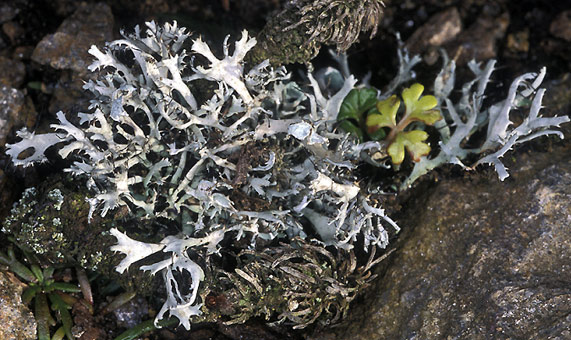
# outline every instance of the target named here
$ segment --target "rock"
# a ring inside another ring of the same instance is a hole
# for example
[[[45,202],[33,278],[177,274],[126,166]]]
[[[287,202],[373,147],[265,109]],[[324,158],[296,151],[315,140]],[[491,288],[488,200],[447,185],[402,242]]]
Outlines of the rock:
[[[3,327],[0,327],[0,339],[7,340],[24,340],[28,339],[32,340],[36,340],[36,329],[37,325],[34,317],[29,308],[22,303],[21,296],[23,289],[26,286],[18,280],[13,274],[9,273],[0,272],[0,323]]]
[[[54,113],[62,111],[71,116],[75,115],[78,112],[85,112],[89,106],[89,97],[83,87],[87,79],[93,78],[95,74],[81,74],[69,71],[64,71],[56,83],[51,85],[54,87],[49,87],[49,91],[53,92],[53,97],[49,105],[48,111]]]
[[[18,43],[22,38],[25,34],[25,30],[21,25],[16,22],[12,21],[9,21],[3,24],[2,25],[2,30],[6,35],[9,39],[12,45],[14,45]]]
[[[566,11],[562,12],[554,19],[550,25],[549,30],[551,34],[557,37],[565,40],[571,43],[571,9]]]
[[[14,127],[19,128],[24,126],[31,127],[35,124],[36,118],[36,112],[31,99],[25,96],[23,92],[9,86],[4,86],[0,85],[0,146],[4,145],[8,135]]]
[[[529,31],[530,30],[526,29],[521,31],[513,33],[507,35],[506,47],[505,45],[507,51],[503,53],[508,56],[510,55],[514,55],[518,53],[527,53],[529,50]]]
[[[15,60],[0,56],[0,85],[4,85],[13,87],[17,88],[21,86],[23,82],[26,73],[25,66],[21,61]]]
[[[436,48],[450,41],[460,33],[462,25],[459,13],[455,6],[451,8],[433,15],[428,21],[417,29],[409,38],[406,42],[406,46],[412,54],[418,54],[427,51],[428,56],[425,56],[425,59],[430,65],[437,61],[438,55]]]
[[[551,117],[557,115],[562,115],[571,112],[571,91],[568,89],[571,88],[571,73],[565,73],[557,79],[548,81],[545,85],[546,89],[545,100],[544,116]],[[571,138],[571,124],[563,124],[561,129],[566,139]]]
[[[497,54],[497,49],[496,42],[504,37],[507,28],[509,24],[509,14],[506,12],[498,16],[484,13],[480,15],[472,25],[462,32],[452,41],[446,44],[445,47],[450,57],[456,58],[457,64],[462,65],[472,59],[481,60],[485,60],[495,58]]]
[[[504,182],[484,178],[468,181],[459,178],[440,182],[433,192],[413,203],[406,219],[399,221],[402,227],[411,229],[408,236],[402,239],[390,266],[374,288],[369,291],[362,306],[356,306],[351,317],[334,334],[320,335],[313,339],[565,339],[571,338],[571,223],[571,146],[568,142],[549,153],[536,153],[531,157],[525,154],[518,155],[517,165],[511,168],[512,177]]]
[[[97,323],[97,317],[93,315],[93,311],[90,311],[86,304],[78,300],[72,307],[73,322],[72,333],[74,339],[83,340],[103,340],[110,339],[106,336],[105,327]]]
[[[148,305],[146,300],[140,296],[135,297],[112,311],[116,321],[119,328],[123,328],[128,329],[134,327],[145,320],[149,318],[149,310]]]
[[[61,24],[56,33],[45,36],[36,47],[31,58],[36,62],[43,65],[48,65],[56,69],[70,69],[80,73],[85,72],[87,67],[91,62],[92,56],[87,53],[91,45],[96,44],[102,45],[104,42],[112,40],[113,18],[110,7],[108,5],[101,3],[90,4],[86,3],[82,3],[72,16],[68,18]]]
[[[32,60],[43,65],[47,65],[59,70],[65,70],[55,87],[55,91],[48,110],[53,113],[58,111],[71,112],[86,110],[89,104],[82,86],[89,77],[93,77],[93,74],[89,73],[87,67],[92,63],[93,57],[87,52],[92,44],[101,46],[106,42],[112,40],[113,36],[112,32],[114,19],[109,6],[103,3],[90,4],[86,3],[81,3],[75,12],[60,25],[56,33],[45,36],[36,47],[32,55]]]
[[[12,59],[20,61],[24,60],[28,60],[31,58],[34,48],[33,46],[19,46],[15,48],[12,54]]]
[[[19,12],[20,10],[12,5],[13,4],[1,4],[0,7],[0,24],[8,21],[13,19]]]

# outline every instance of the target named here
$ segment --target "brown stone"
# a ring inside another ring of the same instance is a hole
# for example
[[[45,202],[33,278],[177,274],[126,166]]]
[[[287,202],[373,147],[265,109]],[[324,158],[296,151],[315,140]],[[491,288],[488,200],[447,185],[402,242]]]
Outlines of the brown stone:
[[[24,80],[25,74],[25,66],[22,62],[4,57],[0,56],[0,85],[4,85],[19,88],[22,84]]]
[[[461,33],[452,41],[445,45],[447,51],[450,56],[456,60],[457,64],[463,65],[472,59],[479,61],[495,58],[497,54],[497,48],[496,44],[498,40],[504,37],[507,28],[509,24],[509,14],[506,12],[497,17],[483,14],[467,29]]]
[[[25,31],[23,27],[19,24],[13,21],[9,21],[3,24],[2,25],[2,29],[3,31],[9,39],[12,44],[16,44],[19,39],[21,39],[25,33]]]
[[[423,53],[429,47],[438,47],[450,41],[460,33],[462,26],[460,16],[455,6],[434,15],[415,31],[406,42],[406,46],[411,53],[414,54]]]
[[[563,39],[571,43],[571,10],[567,10],[559,14],[553,21],[550,26],[550,33],[555,36],[559,38]]]

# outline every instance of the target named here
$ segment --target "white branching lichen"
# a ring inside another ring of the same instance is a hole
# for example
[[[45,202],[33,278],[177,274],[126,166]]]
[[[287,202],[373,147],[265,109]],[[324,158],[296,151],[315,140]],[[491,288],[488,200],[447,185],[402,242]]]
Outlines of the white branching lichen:
[[[539,73],[527,73],[520,76],[511,83],[506,99],[487,107],[482,106],[486,95],[486,89],[495,66],[496,60],[489,60],[484,67],[472,60],[468,65],[475,78],[462,86],[462,97],[455,103],[448,97],[454,88],[455,74],[455,63],[444,55],[444,66],[434,83],[435,95],[447,114],[447,120],[436,126],[440,132],[440,152],[432,158],[424,157],[414,165],[413,171],[402,185],[402,189],[406,188],[422,175],[443,164],[450,163],[459,165],[468,170],[472,170],[482,164],[489,164],[494,166],[500,180],[506,179],[509,175],[500,158],[517,144],[529,141],[540,136],[553,135],[563,138],[563,133],[555,129],[564,123],[569,122],[569,116],[541,117],[539,113],[545,89],[539,88],[546,74],[545,66]],[[527,115],[522,123],[516,126],[510,119],[510,112],[516,108],[526,109],[525,102],[531,100]],[[485,130],[486,136],[480,147],[467,148],[463,145],[475,132]],[[469,167],[462,162],[470,155],[481,155],[486,153]]]
[[[230,54],[228,38],[223,43],[223,58],[218,59],[201,38],[195,39],[188,53],[183,47],[189,34],[175,23],[161,26],[149,21],[145,34],[137,27],[134,34],[124,34],[124,38],[110,43],[102,50],[92,47],[89,51],[96,59],[88,69],[102,73],[97,80],[86,83],[84,88],[94,94],[89,113],[78,113],[79,125],[72,124],[61,111],[57,116],[59,123],[52,125],[54,132],[37,136],[24,130],[17,135],[23,140],[6,147],[15,164],[26,166],[46,160],[45,150],[57,144],[59,155],[74,162],[66,171],[84,179],[93,196],[89,199],[91,220],[96,212],[103,216],[120,206],[127,206],[134,216],[149,220],[166,219],[182,233],[164,238],[159,244],[133,240],[117,229],[110,230],[118,243],[111,249],[127,255],[116,268],[121,273],[152,254],[167,253],[163,260],[139,269],[163,275],[168,298],[155,319],[161,320],[167,313],[178,318],[184,327],[190,328],[191,317],[204,311],[198,293],[205,274],[197,258],[205,259],[217,251],[223,239],[247,240],[241,244],[254,248],[257,241],[318,234],[317,242],[350,250],[360,234],[364,239],[364,247],[386,247],[389,237],[384,225],[398,231],[398,227],[359,186],[353,173],[359,161],[361,147],[346,135],[335,132],[335,121],[342,101],[357,81],[349,74],[339,88],[331,94],[320,87],[313,75],[308,74],[309,86],[305,88],[291,81],[284,68],[273,69],[267,61],[244,70],[244,56],[257,42],[244,31]],[[215,83],[211,90],[195,91],[198,79]],[[29,156],[23,152],[31,149],[33,153]],[[307,227],[314,228],[315,232],[308,233]],[[190,279],[178,282],[184,276]]]

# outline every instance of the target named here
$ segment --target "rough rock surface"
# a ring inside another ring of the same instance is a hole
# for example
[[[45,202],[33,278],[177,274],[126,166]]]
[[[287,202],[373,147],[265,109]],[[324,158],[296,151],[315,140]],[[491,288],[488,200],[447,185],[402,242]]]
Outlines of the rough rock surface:
[[[426,52],[425,59],[430,64],[434,64],[439,57],[438,48],[439,47],[455,38],[462,31],[462,22],[458,11],[455,6],[434,15],[425,23],[417,29],[406,41],[406,46],[411,54],[418,54]]]
[[[15,60],[0,56],[0,84],[3,85],[15,87],[17,88],[21,86],[24,80],[25,74],[25,65],[21,61]]]
[[[77,72],[84,72],[92,58],[87,52],[92,44],[103,44],[104,42],[112,40],[113,18],[110,7],[105,4],[91,4],[83,3],[72,16],[65,20],[54,34],[49,34],[43,38],[41,42],[37,45],[32,57],[33,60],[44,65],[49,65],[56,69],[71,69]]]
[[[505,33],[510,21],[509,15],[507,12],[500,14],[492,13],[488,13],[484,10],[478,17],[475,22],[466,29],[456,36],[456,38],[445,45],[448,54],[456,59],[458,65],[463,65],[472,59],[481,60],[485,60],[497,57],[497,42],[504,37]]]
[[[93,57],[87,52],[92,44],[102,46],[105,42],[113,40],[113,31],[114,19],[110,8],[107,4],[101,3],[90,4],[86,3],[81,3],[77,10],[59,26],[57,32],[45,36],[37,45],[32,55],[32,60],[40,64],[48,66],[58,70],[64,70],[54,89],[53,97],[49,109],[52,113],[61,110],[65,112],[74,112],[87,109],[88,101],[82,87],[88,77],[93,77],[93,74],[88,73],[87,67],[91,64]]]
[[[9,86],[5,86],[0,84],[0,145],[4,145],[7,137],[13,127],[19,128],[26,126],[30,128],[34,125],[36,118],[36,111],[30,99],[26,97],[22,91]]]
[[[0,272],[0,326],[0,339],[7,340],[17,340],[36,339],[36,322],[34,317],[30,310],[26,306],[22,304],[21,297],[24,285],[11,274]]]
[[[404,235],[390,266],[373,289],[369,291],[364,304],[355,308],[345,327],[339,327],[334,334],[320,335],[316,339],[571,339],[571,207],[571,145],[553,149],[550,154],[519,155],[509,180],[500,183],[496,178],[469,180],[459,178],[442,182],[427,196],[417,199],[406,220],[400,220],[401,226],[410,228],[408,237]]]
[[[550,33],[557,37],[565,40],[571,43],[571,10],[566,10],[568,11],[561,12],[550,25]]]

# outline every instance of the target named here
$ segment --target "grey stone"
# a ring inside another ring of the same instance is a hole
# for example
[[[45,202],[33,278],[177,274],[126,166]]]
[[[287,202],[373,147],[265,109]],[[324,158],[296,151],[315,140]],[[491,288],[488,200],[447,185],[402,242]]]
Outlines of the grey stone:
[[[113,40],[112,32],[114,19],[110,7],[105,3],[81,3],[75,12],[60,25],[57,31],[44,37],[36,47],[32,55],[32,60],[43,65],[48,65],[55,69],[64,70],[54,89],[54,94],[48,110],[53,113],[58,111],[71,112],[86,110],[89,105],[89,102],[82,87],[85,81],[94,76],[93,72],[89,73],[87,67],[93,62],[93,57],[87,52],[92,45],[102,46],[105,42]]]
[[[101,3],[92,4],[82,3],[72,16],[66,19],[54,34],[49,34],[42,39],[35,49],[31,59],[43,65],[48,65],[56,69],[69,69],[79,72],[84,72],[92,60],[92,56],[87,53],[91,45],[96,44],[102,45],[104,42],[112,40],[113,18],[111,10],[108,5]]]
[[[7,340],[32,340],[36,339],[36,322],[34,316],[27,306],[22,303],[21,295],[25,285],[16,278],[13,274],[9,273],[0,272],[0,323],[3,327],[0,327],[0,339]]]
[[[523,339],[570,339],[571,332],[571,227],[571,144],[554,148],[550,154],[518,155],[517,166],[511,167],[513,179],[501,182],[492,177],[471,180],[455,179],[440,182],[433,192],[415,201],[400,225],[409,229],[409,236],[403,234],[390,266],[367,295],[362,306],[356,306],[346,324],[332,333],[319,335],[313,339]]]
[[[0,56],[0,85],[5,85],[14,87],[18,88],[22,85],[26,73],[25,70],[25,65],[21,61],[15,60]]]
[[[36,111],[30,99],[26,97],[22,91],[8,86],[0,85],[0,146],[3,146],[10,131],[14,127],[19,128],[24,126],[31,127],[33,126],[36,120]]]
[[[1,4],[0,7],[0,24],[8,21],[12,19],[19,13],[19,9],[14,6],[11,4]]]

